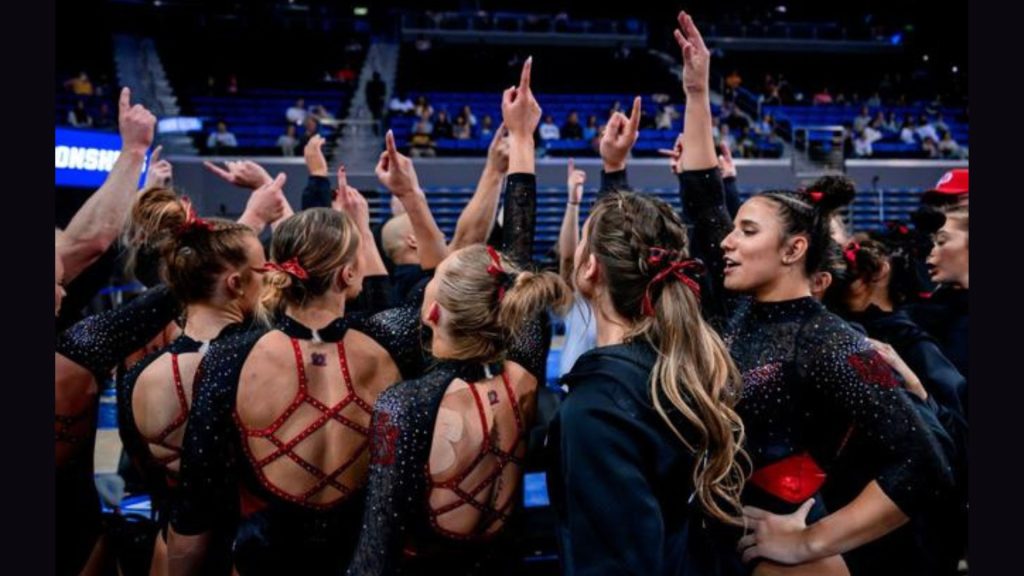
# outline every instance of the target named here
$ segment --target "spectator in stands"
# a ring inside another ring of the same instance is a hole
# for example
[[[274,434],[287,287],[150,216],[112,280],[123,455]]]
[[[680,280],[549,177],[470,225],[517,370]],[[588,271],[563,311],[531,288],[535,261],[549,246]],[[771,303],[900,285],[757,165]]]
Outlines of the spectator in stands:
[[[217,154],[226,153],[229,149],[238,147],[238,143],[234,134],[228,131],[226,123],[222,120],[216,124],[216,131],[210,134],[207,140],[207,147],[208,151]]]
[[[903,125],[898,121],[896,111],[890,111],[888,115],[888,119],[886,123],[886,128],[889,132],[894,133],[899,133]]]
[[[712,131],[713,139],[717,142],[719,142],[721,137],[721,123],[718,117],[713,117],[712,122]]]
[[[940,138],[935,128],[931,123],[925,114],[921,114],[919,117],[918,123],[915,131],[918,137],[923,141],[927,139],[933,140],[937,146],[937,144]]]
[[[435,145],[432,137],[434,132],[434,126],[430,118],[430,114],[425,112],[420,116],[420,120],[413,126],[413,133],[410,139],[410,156],[415,157],[432,157],[436,156]]]
[[[814,95],[812,103],[814,105],[829,105],[833,103],[833,98],[829,91],[828,87],[826,85],[821,91]]]
[[[551,115],[546,115],[543,122],[539,125],[540,138],[545,141],[558,140],[561,138],[560,130]]]
[[[911,117],[907,116],[904,120],[900,130],[900,140],[906,144],[914,144],[917,142],[916,135]]]
[[[748,158],[756,157],[757,153],[757,145],[752,136],[752,130],[748,127],[744,127],[740,132],[740,137],[737,145],[741,157]]]
[[[64,86],[70,89],[75,95],[84,96],[92,96],[94,93],[94,87],[86,72],[82,71],[78,76],[65,81]]]
[[[948,124],[944,122],[943,114],[938,111],[936,119],[933,123],[934,128],[940,133],[945,132],[949,132],[950,128]]]
[[[655,128],[659,130],[672,130],[673,122],[679,118],[680,114],[671,103],[666,103],[658,112],[655,124]]]
[[[725,102],[722,107],[722,114],[721,119],[723,123],[728,125],[733,133],[741,133],[743,129],[749,127],[750,123],[748,119],[743,115],[735,104],[730,102]]]
[[[309,141],[315,136],[319,135],[319,124],[314,116],[307,115],[303,124],[304,126],[304,132],[300,139],[296,150],[303,150]]]
[[[730,132],[729,124],[723,123],[720,126],[720,134],[719,139],[720,145],[724,145],[728,147],[733,154],[738,154],[739,151],[737,142]]]
[[[614,101],[612,105],[609,109],[607,113],[607,117],[609,118],[617,112],[623,112],[622,105],[620,101]]]
[[[578,111],[572,110],[569,114],[567,119],[560,132],[561,138],[569,140],[579,140],[583,138],[583,129],[579,122]]]
[[[467,140],[471,138],[471,127],[464,116],[461,115],[456,117],[453,129],[453,135],[455,139],[462,140]]]
[[[928,159],[937,159],[941,157],[941,153],[939,148],[939,144],[936,140],[929,136],[922,139],[922,149]]]
[[[309,114],[314,118],[320,123],[324,123],[324,121],[332,121],[336,118],[331,113],[326,110],[324,106],[318,104],[311,108]]]
[[[415,117],[422,118],[424,114],[427,114],[428,120],[434,116],[434,110],[427,100],[425,96],[418,96],[414,109]]]
[[[757,134],[767,137],[774,134],[775,124],[773,117],[769,114],[765,114],[762,118],[761,121],[755,124],[754,129]]]
[[[365,88],[365,96],[368,108],[375,120],[381,120],[383,115],[384,101],[387,88],[378,71],[374,71],[371,79],[367,84]]]
[[[287,121],[298,126],[303,124],[308,114],[306,108],[304,98],[299,98],[293,106],[287,109],[286,116]]]
[[[281,150],[282,156],[291,157],[296,155],[296,149],[299,143],[299,141],[296,135],[296,126],[290,123],[286,125],[286,132],[279,137],[276,144]]]
[[[413,114],[416,105],[408,97],[404,92],[398,92],[391,100],[389,104],[389,112],[393,115],[397,115],[408,116]]]
[[[88,128],[93,126],[93,119],[86,109],[84,100],[78,100],[76,103],[75,108],[68,112],[68,122],[71,126],[79,128]]]
[[[465,105],[460,113],[460,117],[465,118],[468,126],[472,128],[476,127],[478,123],[477,119],[474,114],[473,114],[469,105]]]
[[[118,123],[114,121],[114,116],[111,112],[111,107],[105,102],[100,102],[99,107],[99,112],[96,116],[96,121],[92,124],[97,128],[116,128]]]
[[[727,102],[734,102],[736,98],[738,90],[742,83],[742,79],[738,71],[734,69],[725,77],[725,85],[723,95],[723,99]]]
[[[493,134],[494,129],[493,126],[493,121],[491,115],[485,115],[482,120],[480,125],[479,134],[480,138],[490,138]]]
[[[870,124],[872,119],[870,115],[868,106],[863,106],[859,115],[854,120],[853,125],[855,132],[860,132]]]
[[[867,100],[866,105],[871,108],[879,108],[882,104],[880,95],[877,91],[872,94],[872,96]]]
[[[584,140],[593,141],[597,136],[599,132],[598,120],[596,115],[590,115],[588,119],[586,127],[584,127],[582,136]]]
[[[964,158],[964,154],[962,149],[959,145],[953,138],[949,130],[944,130],[942,134],[942,140],[938,143],[938,148],[943,158],[960,159]]]
[[[453,137],[453,127],[446,111],[444,110],[438,112],[437,117],[434,123],[434,127],[433,136],[437,139],[448,139]]]
[[[780,95],[780,90],[778,86],[774,86],[770,88],[768,96],[764,98],[762,104],[766,106],[777,106],[783,104]]]
[[[867,158],[873,156],[872,141],[867,132],[870,127],[865,127],[857,131],[857,135],[853,142],[854,148],[854,155],[859,158]]]

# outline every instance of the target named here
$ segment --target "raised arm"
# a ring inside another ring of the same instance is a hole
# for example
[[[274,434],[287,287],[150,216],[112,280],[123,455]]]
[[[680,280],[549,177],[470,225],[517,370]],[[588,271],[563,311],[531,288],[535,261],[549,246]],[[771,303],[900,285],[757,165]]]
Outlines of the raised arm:
[[[601,139],[599,148],[602,159],[601,185],[597,195],[601,196],[611,190],[630,190],[627,178],[626,165],[631,150],[638,138],[640,118],[642,114],[641,99],[638,95],[634,100],[630,116],[626,116],[620,112],[615,112],[609,120]]]
[[[503,228],[502,249],[506,255],[521,264],[527,264],[532,256],[536,219],[536,190],[534,134],[541,117],[542,109],[532,93],[531,84],[532,56],[524,62],[519,85],[503,91],[502,112],[505,126],[509,129],[509,176],[506,182],[505,197],[505,224]]]
[[[469,245],[486,241],[492,229],[504,178],[509,168],[509,146],[505,133],[504,123],[496,129],[489,147],[487,160],[473,196],[459,217],[452,241],[448,247],[450,252]]]
[[[300,206],[302,210],[315,207],[328,207],[332,205],[332,192],[328,175],[328,168],[326,159],[321,149],[325,139],[319,135],[314,135],[307,143],[304,149],[304,158],[309,174],[309,178],[302,194]]]
[[[564,216],[559,235],[559,274],[569,286],[573,285],[574,256],[579,239],[579,211],[586,175],[584,171],[575,169],[574,161],[571,157],[568,164],[567,189],[568,194]]]
[[[119,128],[122,141],[121,151],[104,183],[85,203],[76,213],[56,243],[56,253],[61,258],[65,271],[64,282],[68,283],[99,258],[118,236],[130,211],[147,150],[153,141],[156,117],[140,104],[130,105],[131,89],[124,87],[121,93],[119,103]]]
[[[411,159],[400,153],[396,149],[393,132],[389,130],[385,138],[386,150],[382,152],[375,170],[379,180],[402,204],[409,216],[417,241],[417,251],[420,258],[420,265],[425,270],[433,269],[447,256],[447,248],[443,232],[439,228],[431,213],[424,193],[419,185],[417,176]]]

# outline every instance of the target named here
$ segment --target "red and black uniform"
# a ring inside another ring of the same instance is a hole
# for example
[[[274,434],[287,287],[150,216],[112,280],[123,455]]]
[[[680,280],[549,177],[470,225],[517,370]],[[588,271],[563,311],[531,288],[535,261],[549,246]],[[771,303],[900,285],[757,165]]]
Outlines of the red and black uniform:
[[[868,481],[874,480],[905,514],[913,518],[948,492],[953,482],[952,469],[935,439],[901,390],[893,370],[859,333],[810,297],[780,302],[755,302],[748,298],[728,298],[723,290],[723,254],[720,244],[733,227],[725,207],[719,170],[684,171],[686,208],[696,224],[694,238],[711,271],[712,293],[704,296],[707,311],[715,311],[724,303],[729,307],[723,330],[732,357],[743,374],[744,388],[737,409],[746,426],[747,448],[755,468],[743,496],[744,502],[778,513],[790,513],[809,497],[819,495],[808,521],[816,521],[826,514],[819,492],[836,460],[853,436],[866,446],[857,465]],[[875,566],[875,571],[884,572],[887,566]]]
[[[58,457],[56,480],[56,535],[58,574],[77,574],[86,562],[101,528],[101,508],[93,477],[94,448],[99,394],[97,389],[87,406],[72,413],[64,412],[59,404],[55,414],[55,428]],[[162,286],[151,289],[119,308],[81,320],[57,338],[56,353],[87,369],[92,375],[98,388],[109,379],[115,366],[131,353],[146,344],[174,319],[180,308],[168,289]]]

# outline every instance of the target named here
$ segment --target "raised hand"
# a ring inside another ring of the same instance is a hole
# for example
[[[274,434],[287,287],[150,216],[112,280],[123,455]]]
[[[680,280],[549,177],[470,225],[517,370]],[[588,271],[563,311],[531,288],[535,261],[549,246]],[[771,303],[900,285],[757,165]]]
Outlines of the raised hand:
[[[341,211],[349,215],[358,226],[360,230],[369,230],[369,209],[367,201],[355,187],[345,185],[339,187],[337,194],[336,207]]]
[[[307,167],[311,176],[319,176],[326,177],[328,174],[327,162],[322,151],[322,147],[325,141],[323,137],[318,134],[311,137],[304,148],[304,156]]]
[[[674,30],[674,36],[681,49],[683,60],[683,89],[688,96],[706,94],[709,88],[710,54],[699,31],[696,27],[691,16],[685,12],[680,12],[677,18],[680,29]]]
[[[165,159],[159,159],[163,147],[158,145],[154,150],[150,157],[149,164],[143,188],[146,189],[153,187],[166,187],[171,185],[173,174],[173,167],[171,163]]]
[[[375,172],[379,180],[392,194],[400,199],[416,193],[420,191],[418,179],[411,159],[398,152],[395,145],[393,131],[389,130],[385,137],[386,150],[381,153]]]
[[[153,142],[156,122],[156,117],[140,104],[131,105],[131,90],[125,86],[120,93],[118,114],[119,124],[119,130],[122,141],[122,150],[141,154],[145,154]]]
[[[628,118],[620,112],[615,112],[611,117],[602,136],[600,143],[600,152],[606,172],[618,171],[626,168],[626,160],[638,137],[640,118],[642,113],[641,106],[641,97],[637,96],[634,100],[631,113]]]
[[[568,197],[567,202],[572,205],[579,205],[581,201],[583,193],[583,186],[586,180],[586,173],[582,170],[575,169],[574,159],[570,157],[567,168],[567,179]]]
[[[275,178],[256,188],[252,193],[246,206],[243,216],[245,223],[258,226],[261,232],[262,227],[281,218],[287,209],[287,201],[283,193],[283,187],[287,179],[286,175],[282,172]],[[255,222],[250,218],[255,217]]]
[[[681,173],[682,169],[683,135],[681,132],[677,137],[672,149],[659,149],[658,152],[663,155],[669,157],[670,161],[669,163],[670,169],[673,173],[677,174]]]
[[[736,177],[737,175],[737,170],[733,161],[732,153],[728,145],[722,142],[720,146],[721,153],[718,157],[720,170],[723,178]]]
[[[505,174],[508,172],[509,160],[509,144],[506,135],[505,123],[501,123],[495,131],[491,142],[488,149],[487,160],[486,166],[498,173]]]
[[[528,57],[524,64],[521,73],[520,85],[509,88],[503,92],[502,103],[501,107],[504,124],[512,136],[524,138],[532,136],[538,125],[542,114],[542,109],[534,97],[530,86],[532,66],[532,57]]]
[[[265,185],[273,180],[268,172],[260,165],[250,160],[241,160],[237,161],[225,161],[226,170],[209,161],[204,161],[205,167],[226,182],[245,189],[254,190]]]

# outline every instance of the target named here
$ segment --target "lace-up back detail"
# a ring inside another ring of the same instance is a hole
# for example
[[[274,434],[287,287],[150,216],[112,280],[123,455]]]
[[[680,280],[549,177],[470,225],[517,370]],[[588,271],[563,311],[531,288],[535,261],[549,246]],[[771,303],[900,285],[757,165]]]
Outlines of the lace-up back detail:
[[[298,383],[294,395],[289,402],[281,387],[287,388],[288,379],[278,367],[264,364],[248,376],[243,368],[235,419],[242,436],[242,444],[255,474],[264,488],[282,499],[313,509],[328,509],[343,501],[364,483],[369,460],[368,437],[373,402],[360,396],[354,388],[343,341],[333,343],[337,357],[331,359],[330,344],[317,344],[311,355],[312,363],[322,376],[311,383],[299,339],[289,338],[293,354]],[[269,418],[273,410],[278,414],[267,425],[259,426]],[[270,368],[270,373],[258,373],[264,368]],[[341,382],[333,375],[340,373]]]
[[[459,539],[484,539],[496,535],[506,524],[512,511],[523,468],[523,460],[526,450],[525,433],[531,405],[525,411],[510,381],[509,373],[505,370],[499,378],[492,378],[477,382],[454,381],[442,401],[435,427],[433,444],[427,469],[429,522],[434,530],[447,537]],[[536,383],[532,376],[523,375],[529,379]]]

